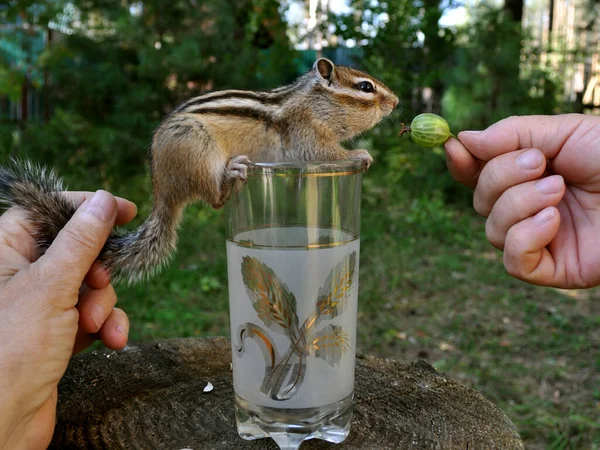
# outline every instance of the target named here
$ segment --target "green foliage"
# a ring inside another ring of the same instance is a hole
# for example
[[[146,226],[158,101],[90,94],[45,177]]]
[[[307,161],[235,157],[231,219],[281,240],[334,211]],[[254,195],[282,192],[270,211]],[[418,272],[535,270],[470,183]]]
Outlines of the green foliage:
[[[443,109],[446,116],[457,129],[482,129],[503,118],[512,115],[539,114],[551,114],[556,112],[558,97],[556,82],[550,73],[538,67],[532,70],[533,65],[529,62],[537,56],[538,49],[528,44],[524,46],[522,42],[528,42],[527,31],[508,17],[503,10],[492,8],[483,4],[473,11],[475,17],[468,25],[458,31],[457,39],[461,44],[456,50],[454,63],[446,75],[449,87],[446,92],[443,101]]]
[[[294,64],[295,54],[289,47],[285,26],[275,0],[228,1],[225,8],[221,0],[153,2],[113,2],[79,0],[53,3],[54,9],[34,4],[27,7],[20,1],[3,13],[5,20],[15,19],[17,9],[31,22],[46,26],[52,21],[63,33],[35,59],[34,68],[47,73],[51,82],[43,93],[54,109],[48,124],[30,122],[24,128],[17,152],[38,161],[47,160],[79,186],[84,179],[89,190],[99,185],[119,190],[131,176],[140,176],[146,172],[146,155],[154,128],[178,103],[212,89],[232,88],[265,89],[286,83],[295,77]],[[7,74],[14,73],[4,65],[0,71],[0,92],[18,96],[15,82]],[[8,145],[1,150],[6,156]]]
[[[12,69],[6,65],[0,65],[0,96],[6,96],[10,100],[14,102],[19,101],[21,94],[21,90],[24,78],[23,74],[16,70]]]
[[[426,86],[440,84],[442,68],[449,55],[453,39],[451,32],[440,28],[435,17],[441,16],[441,10],[438,3],[428,4],[426,9],[424,3],[408,0],[394,0],[385,2],[365,2],[361,0],[353,0],[350,5],[356,10],[348,15],[335,18],[336,32],[345,39],[352,39],[362,46],[363,56],[359,62],[361,66],[387,84],[399,97],[401,101],[397,108],[397,116],[407,117],[409,122],[412,117],[421,111],[422,105],[417,91]]]

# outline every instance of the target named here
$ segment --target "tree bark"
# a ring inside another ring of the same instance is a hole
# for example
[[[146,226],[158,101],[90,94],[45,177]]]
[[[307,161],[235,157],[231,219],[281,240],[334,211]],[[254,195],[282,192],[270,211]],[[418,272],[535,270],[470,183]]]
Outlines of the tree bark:
[[[216,449],[278,449],[270,438],[249,442],[237,436],[234,413],[230,341],[224,338],[189,338],[131,346],[120,352],[105,350],[84,354],[73,358],[60,385],[56,427],[51,449]],[[306,441],[300,449],[437,449],[524,449],[523,444],[515,427],[502,411],[486,400],[474,390],[463,386],[438,372],[423,360],[408,365],[369,356],[359,356],[357,360],[354,417],[350,434],[344,443],[336,445],[317,440]],[[210,392],[202,392],[209,381],[215,388]]]
[[[523,14],[524,0],[505,0],[504,8],[511,16],[513,21],[518,23],[522,23]]]

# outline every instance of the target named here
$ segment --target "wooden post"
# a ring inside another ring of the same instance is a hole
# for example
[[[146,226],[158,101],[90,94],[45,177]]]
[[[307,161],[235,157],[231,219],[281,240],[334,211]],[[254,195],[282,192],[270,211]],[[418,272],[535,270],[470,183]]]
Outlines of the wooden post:
[[[59,387],[57,423],[51,449],[192,449],[197,450],[278,449],[272,440],[243,441],[236,433],[234,413],[230,341],[224,338],[189,338],[131,346],[120,352],[105,350],[84,354],[73,358]],[[365,449],[373,450],[396,449],[475,449],[479,450],[524,449],[523,444],[515,427],[504,413],[472,389],[463,386],[437,371],[425,362],[418,361],[409,365],[368,356],[359,356],[357,360],[354,417],[350,435],[344,443],[336,445],[317,440],[306,441],[300,449]],[[209,381],[214,387],[211,392],[202,392]]]

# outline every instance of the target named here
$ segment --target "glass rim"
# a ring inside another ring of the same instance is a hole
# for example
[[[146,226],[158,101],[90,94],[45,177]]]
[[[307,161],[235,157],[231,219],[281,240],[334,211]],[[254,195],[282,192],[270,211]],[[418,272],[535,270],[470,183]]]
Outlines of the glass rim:
[[[341,176],[358,174],[367,171],[362,160],[344,160],[342,161],[324,161],[302,162],[260,162],[248,164],[247,176],[259,176],[263,175],[278,176]]]

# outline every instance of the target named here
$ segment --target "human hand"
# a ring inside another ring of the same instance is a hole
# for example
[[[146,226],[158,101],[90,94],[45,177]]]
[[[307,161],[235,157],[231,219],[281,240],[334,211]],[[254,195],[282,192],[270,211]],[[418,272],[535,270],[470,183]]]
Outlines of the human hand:
[[[569,115],[509,117],[480,132],[460,132],[457,139],[451,139],[445,144],[448,168],[456,180],[474,189],[474,209],[486,218],[486,236],[494,246],[504,251],[503,259],[506,270],[515,277],[533,284],[566,288],[585,288],[600,285],[600,248],[598,241],[600,230],[600,117],[576,114]]]
[[[117,349],[124,347],[127,341],[129,323],[126,314],[115,306],[116,295],[105,270],[95,261],[115,223],[128,223],[136,214],[135,204],[123,199],[116,199],[104,190],[93,195],[89,193],[64,193],[76,204],[82,204],[42,257],[38,257],[32,228],[21,210],[12,208],[0,217],[0,449],[47,448],[54,430],[58,384],[73,353],[83,350],[98,336],[107,347]]]

